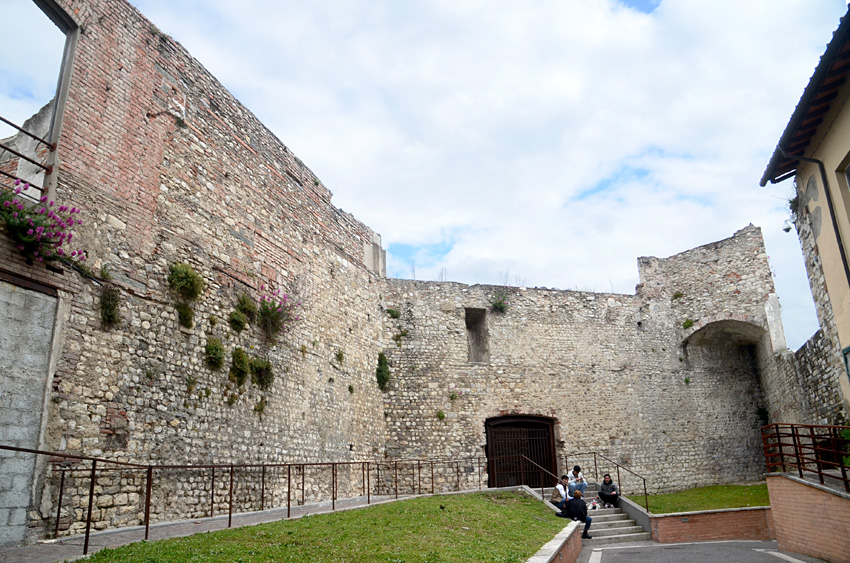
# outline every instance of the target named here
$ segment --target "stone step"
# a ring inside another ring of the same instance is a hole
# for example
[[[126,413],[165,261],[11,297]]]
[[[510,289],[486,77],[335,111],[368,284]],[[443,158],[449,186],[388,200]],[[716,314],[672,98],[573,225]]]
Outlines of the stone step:
[[[591,526],[590,534],[593,536],[605,537],[625,535],[640,534],[645,533],[642,527],[636,525],[613,528],[596,528],[595,521]]]
[[[593,518],[594,522],[613,522],[617,521],[620,522],[625,521],[630,519],[628,515],[624,513],[620,512],[615,513],[607,511],[588,511],[588,515]]]
[[[608,536],[597,536],[594,532],[593,527],[591,527],[590,534],[592,538],[591,540],[583,539],[583,546],[595,546],[611,544],[627,543],[647,541],[651,541],[651,534],[647,532],[624,534]]]
[[[591,516],[592,520],[592,527],[595,529],[604,529],[619,528],[632,527],[636,525],[635,521],[631,519],[600,521],[596,518]]]

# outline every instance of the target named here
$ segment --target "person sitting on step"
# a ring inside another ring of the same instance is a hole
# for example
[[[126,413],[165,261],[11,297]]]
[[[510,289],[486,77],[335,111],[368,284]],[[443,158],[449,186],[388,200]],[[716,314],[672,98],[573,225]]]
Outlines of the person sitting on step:
[[[598,495],[604,504],[604,508],[615,508],[620,495],[617,485],[613,481],[610,475],[606,473],[603,478],[603,481],[600,485]]]
[[[568,476],[563,474],[554,488],[550,500],[551,504],[557,507],[560,511],[564,511],[568,500],[567,490]]]
[[[567,502],[567,507],[566,511],[569,518],[576,521],[580,521],[586,523],[582,534],[582,539],[592,539],[588,532],[593,518],[587,516],[587,506],[582,498],[582,494],[580,490],[576,490],[573,495],[573,498]]]
[[[577,490],[582,492],[583,495],[586,492],[587,484],[581,471],[580,466],[576,465],[570,474],[569,474],[568,491],[570,497],[574,496],[574,492]]]

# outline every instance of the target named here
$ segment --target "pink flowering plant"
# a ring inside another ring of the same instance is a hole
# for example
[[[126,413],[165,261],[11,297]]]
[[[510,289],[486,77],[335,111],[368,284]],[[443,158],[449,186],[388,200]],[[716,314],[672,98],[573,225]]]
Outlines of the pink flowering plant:
[[[293,324],[300,319],[297,311],[301,304],[278,289],[262,295],[257,313],[257,324],[263,332],[268,340],[274,342],[277,336],[282,333],[288,332]],[[266,286],[260,286],[264,290]]]
[[[60,260],[81,261],[85,260],[85,254],[80,249],[66,252],[67,244],[71,242],[74,234],[69,230],[75,225],[79,225],[82,221],[74,216],[79,214],[79,209],[56,204],[45,196],[41,197],[37,204],[29,205],[24,199],[21,194],[29,189],[29,183],[22,183],[18,178],[13,189],[0,189],[0,219],[5,225],[6,232],[19,252],[24,256],[28,263],[35,261],[46,262]]]

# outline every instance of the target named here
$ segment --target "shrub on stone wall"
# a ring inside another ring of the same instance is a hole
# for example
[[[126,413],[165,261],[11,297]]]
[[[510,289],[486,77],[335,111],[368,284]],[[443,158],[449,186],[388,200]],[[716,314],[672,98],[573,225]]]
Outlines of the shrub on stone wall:
[[[235,310],[230,313],[228,321],[229,325],[235,332],[240,333],[243,331],[247,324],[247,318],[245,314],[237,310]]]
[[[263,295],[260,304],[257,315],[257,322],[259,327],[268,340],[273,342],[280,333],[286,332],[290,329],[292,324],[300,318],[297,314],[297,309],[300,304],[296,302],[287,295],[277,290],[267,295]]]
[[[254,323],[256,320],[258,310],[257,306],[253,299],[248,294],[244,293],[239,296],[235,308],[235,309],[244,315],[249,323]]]
[[[208,339],[205,348],[205,360],[207,365],[211,368],[217,370],[223,366],[225,351],[222,341],[218,338],[213,337]]]
[[[507,288],[499,288],[494,293],[493,297],[490,302],[492,312],[506,313],[509,308],[508,300],[509,294]]]
[[[378,385],[381,390],[386,390],[390,377],[390,372],[386,355],[382,351],[378,357],[378,364],[376,370],[376,378]]]
[[[188,303],[180,301],[176,304],[176,308],[178,315],[178,321],[181,326],[188,328],[192,328],[194,321],[193,322],[194,315],[193,311],[191,307]]]
[[[241,348],[237,347],[232,351],[231,356],[232,361],[229,373],[230,380],[240,386],[244,385],[248,378],[251,372],[251,363],[249,355]]]
[[[253,383],[263,390],[267,390],[271,388],[275,377],[273,371],[273,366],[269,360],[260,358],[253,358],[250,364],[251,378]]]
[[[171,265],[169,269],[168,280],[169,285],[173,291],[186,300],[192,300],[200,296],[204,289],[205,284],[202,277],[194,271],[190,265],[178,262]]]
[[[397,309],[392,308],[388,308],[386,311],[390,318],[396,319],[400,318],[401,314],[401,312]]]
[[[694,321],[688,318],[683,323],[683,328],[686,329],[690,328],[694,326]]]
[[[112,284],[107,284],[101,287],[100,302],[100,312],[101,318],[104,328],[110,328],[120,322],[120,290]]]

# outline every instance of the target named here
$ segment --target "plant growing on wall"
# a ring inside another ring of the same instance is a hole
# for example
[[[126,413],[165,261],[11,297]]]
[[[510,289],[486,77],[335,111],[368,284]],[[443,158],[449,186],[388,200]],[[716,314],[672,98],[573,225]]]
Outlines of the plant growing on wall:
[[[248,322],[253,323],[256,321],[257,313],[258,311],[257,306],[253,299],[247,293],[242,293],[239,297],[236,304],[235,310],[243,314]]]
[[[251,363],[249,355],[242,348],[236,347],[231,354],[231,365],[229,373],[230,380],[240,386],[244,385],[248,378],[251,372]]]
[[[509,307],[508,301],[509,293],[507,288],[503,287],[496,290],[490,302],[492,312],[505,313],[508,311]]]
[[[436,414],[437,418],[441,421],[445,419],[446,417],[445,413],[441,410],[438,410]]]
[[[205,348],[205,362],[211,369],[218,370],[223,366],[225,351],[222,341],[218,338],[213,337],[208,339]]]
[[[74,216],[81,211],[75,207],[58,206],[43,195],[38,203],[30,206],[21,194],[29,189],[29,184],[16,180],[14,190],[0,189],[0,219],[3,223],[7,234],[16,248],[28,263],[63,260],[74,261],[85,261],[85,254],[80,249],[67,253],[63,247],[73,239],[70,228],[83,222]]]
[[[260,358],[253,358],[250,364],[251,378],[253,383],[263,390],[267,390],[271,388],[275,378],[272,365],[269,360]]]
[[[686,329],[690,328],[694,326],[694,321],[688,318],[683,322],[683,328]]]
[[[103,326],[108,329],[120,322],[120,290],[113,285],[108,284],[101,287],[100,302],[100,313]]]
[[[228,320],[229,325],[235,332],[240,333],[245,329],[247,323],[247,319],[245,314],[237,310],[235,310],[230,313]]]
[[[294,322],[300,319],[297,313],[297,308],[301,305],[279,290],[275,290],[269,294],[262,296],[257,314],[258,326],[269,341],[274,342],[277,336],[288,331]]]
[[[180,301],[176,304],[176,308],[178,315],[178,321],[180,325],[186,328],[192,328],[194,315],[193,311],[191,307],[188,303]]]
[[[382,391],[386,390],[390,377],[390,371],[386,355],[382,351],[378,356],[378,364],[376,370],[376,379],[379,387]]]
[[[205,284],[202,277],[194,271],[190,265],[178,262],[173,264],[169,267],[169,272],[167,280],[172,290],[185,300],[193,300],[200,296],[204,289]]]
[[[397,319],[401,317],[401,312],[397,309],[392,308],[388,308],[386,311],[389,317],[393,319]]]

